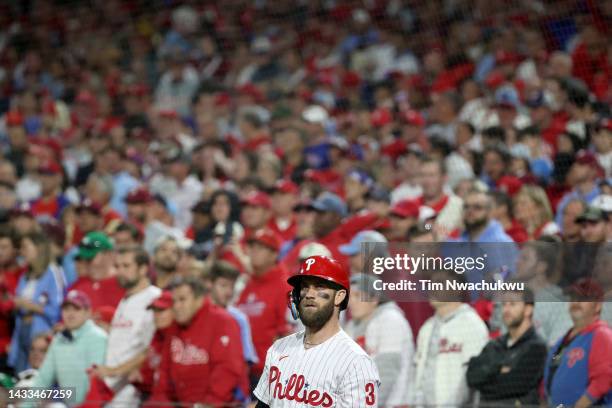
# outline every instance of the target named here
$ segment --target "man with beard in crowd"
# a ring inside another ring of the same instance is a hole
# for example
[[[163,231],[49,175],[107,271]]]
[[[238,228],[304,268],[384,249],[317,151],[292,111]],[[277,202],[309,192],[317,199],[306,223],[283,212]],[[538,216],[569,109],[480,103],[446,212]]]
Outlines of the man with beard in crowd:
[[[172,280],[177,274],[177,267],[181,258],[182,251],[178,244],[177,240],[172,237],[168,236],[160,239],[154,251],[153,258],[153,263],[155,274],[155,286],[163,289],[168,287]]]
[[[153,313],[148,307],[153,301],[161,295],[162,291],[151,284],[148,277],[149,265],[149,257],[142,247],[125,247],[118,249],[115,255],[115,267],[119,284],[126,290],[126,294],[119,304],[113,318],[109,335],[105,366],[96,367],[93,372],[99,377],[104,379],[107,385],[114,393],[112,404],[119,406],[137,406],[140,401],[139,393],[135,387],[129,383],[128,377],[129,373],[142,364],[145,359],[147,350],[155,332]]]
[[[538,405],[538,387],[542,376],[547,350],[545,342],[538,336],[533,325],[534,297],[532,290],[526,289],[525,291],[504,293],[502,303],[504,324],[508,333],[494,340],[490,341],[481,353],[470,360],[467,373],[468,386],[481,391],[481,401],[499,406],[514,406],[526,404]]]
[[[254,392],[257,399],[257,408],[286,406],[289,401],[294,400],[305,405],[346,408],[351,407],[378,407],[379,374],[373,360],[340,327],[338,314],[348,306],[350,285],[347,270],[334,260],[323,256],[315,256],[306,259],[298,272],[286,280],[293,288],[290,294],[289,306],[295,319],[299,318],[305,326],[304,330],[276,341],[267,352],[264,371]]]

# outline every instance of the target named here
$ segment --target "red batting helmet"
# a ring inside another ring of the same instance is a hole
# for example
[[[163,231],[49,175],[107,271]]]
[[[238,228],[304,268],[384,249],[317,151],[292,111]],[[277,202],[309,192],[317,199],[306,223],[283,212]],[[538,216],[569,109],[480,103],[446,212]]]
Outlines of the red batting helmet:
[[[348,297],[350,289],[349,276],[348,271],[336,260],[326,256],[313,256],[305,259],[297,273],[288,278],[287,282],[295,288],[293,292],[299,291],[299,285],[302,278],[308,276],[316,277],[335,284],[341,287],[347,291],[347,295],[345,300],[341,305],[341,310],[345,309],[348,303]]]

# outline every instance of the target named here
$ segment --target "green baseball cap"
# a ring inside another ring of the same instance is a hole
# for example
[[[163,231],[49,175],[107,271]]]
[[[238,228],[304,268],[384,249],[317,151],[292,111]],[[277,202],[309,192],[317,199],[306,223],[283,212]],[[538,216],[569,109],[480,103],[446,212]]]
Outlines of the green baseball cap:
[[[99,253],[112,250],[114,246],[111,238],[103,232],[95,231],[87,234],[79,243],[78,252],[75,258],[83,260],[92,260]]]
[[[593,222],[604,221],[607,219],[607,215],[602,209],[590,206],[579,216],[575,219],[577,223],[589,222],[589,221]]]

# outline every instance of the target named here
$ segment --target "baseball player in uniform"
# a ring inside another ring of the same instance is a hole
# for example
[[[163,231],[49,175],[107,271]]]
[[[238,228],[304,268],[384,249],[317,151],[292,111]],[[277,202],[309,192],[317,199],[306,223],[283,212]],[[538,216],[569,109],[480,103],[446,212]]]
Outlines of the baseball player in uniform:
[[[305,330],[277,340],[267,352],[264,369],[254,393],[257,400],[256,408],[307,407],[313,406],[342,408],[367,407],[378,407],[379,375],[375,364],[365,351],[340,328],[339,313],[347,307],[350,289],[348,271],[335,260],[324,256],[311,256],[304,261],[298,273],[289,278],[288,282],[293,288],[289,294],[289,306],[294,318],[299,318],[305,327]]]

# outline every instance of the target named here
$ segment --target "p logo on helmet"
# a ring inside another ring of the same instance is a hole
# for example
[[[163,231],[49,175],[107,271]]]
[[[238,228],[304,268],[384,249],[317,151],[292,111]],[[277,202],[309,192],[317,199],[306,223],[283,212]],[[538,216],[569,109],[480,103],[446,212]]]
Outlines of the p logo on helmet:
[[[307,271],[309,271],[311,266],[315,264],[316,263],[316,259],[314,258],[310,258],[305,260],[306,270]]]

